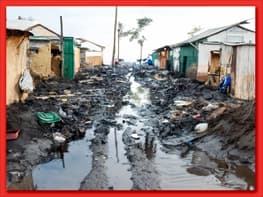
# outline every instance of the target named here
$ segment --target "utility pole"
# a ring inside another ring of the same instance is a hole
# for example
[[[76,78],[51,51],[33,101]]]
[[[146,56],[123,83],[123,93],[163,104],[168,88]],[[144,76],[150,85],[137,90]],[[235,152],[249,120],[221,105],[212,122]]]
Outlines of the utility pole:
[[[118,52],[117,57],[119,63],[119,59],[120,47],[120,32],[121,30],[119,26],[118,31]]]
[[[113,46],[112,61],[112,66],[114,66],[114,59],[115,55],[116,41],[116,34],[117,20],[117,14],[118,10],[117,9],[117,5],[115,8],[115,16],[114,29],[114,33]]]
[[[61,55],[61,74],[63,78],[64,76],[64,51],[63,36],[63,20],[61,15],[60,17],[60,39]]]

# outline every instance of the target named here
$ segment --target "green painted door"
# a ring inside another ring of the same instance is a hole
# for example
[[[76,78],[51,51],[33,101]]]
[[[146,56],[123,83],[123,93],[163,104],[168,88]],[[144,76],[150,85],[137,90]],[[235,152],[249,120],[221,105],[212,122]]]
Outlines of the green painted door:
[[[65,78],[72,79],[74,78],[74,38],[72,37],[64,37],[63,40],[64,44],[63,42],[64,48],[63,46],[64,58],[64,66],[63,70],[64,75],[63,75]]]

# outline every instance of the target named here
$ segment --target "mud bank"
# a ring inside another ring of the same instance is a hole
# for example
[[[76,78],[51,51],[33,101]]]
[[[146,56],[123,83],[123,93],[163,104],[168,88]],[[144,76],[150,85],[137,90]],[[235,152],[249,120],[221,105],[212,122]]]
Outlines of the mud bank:
[[[16,103],[7,107],[7,130],[20,130],[20,136],[15,140],[7,141],[7,187],[10,189],[34,189],[32,181],[26,186],[23,185],[23,179],[32,173],[32,168],[38,164],[49,161],[57,157],[57,151],[63,151],[64,144],[74,140],[82,139],[87,128],[91,128],[94,123],[99,127],[96,130],[98,135],[94,138],[93,149],[100,152],[100,149],[97,149],[96,144],[100,143],[105,144],[107,140],[107,125],[111,124],[111,120],[114,116],[115,112],[122,106],[122,98],[127,92],[128,82],[125,76],[129,69],[125,67],[114,69],[107,67],[89,69],[82,69],[73,81],[59,78],[52,78],[45,81],[40,81],[32,95],[23,103]],[[47,124],[39,123],[36,116],[36,112],[56,112],[58,115],[61,109],[63,113],[62,121],[51,124]],[[66,139],[65,143],[61,144],[55,142],[52,134],[59,131]]]
[[[150,88],[151,94],[151,102],[155,105],[151,105],[151,109],[159,120],[156,125],[158,129],[158,136],[164,147],[167,147],[167,151],[178,150],[181,157],[185,157],[190,151],[201,150],[205,152],[210,158],[221,161],[218,168],[226,168],[233,172],[240,171],[240,167],[247,167],[248,174],[252,177],[250,182],[253,188],[254,184],[255,160],[255,102],[238,100],[225,95],[214,89],[207,87],[202,83],[186,78],[179,78],[174,76],[166,71],[161,72],[153,70],[138,71],[135,75],[137,80],[141,82],[146,87]],[[195,131],[195,126],[201,123],[207,123],[208,127],[206,131],[199,133]],[[207,166],[202,164],[195,167],[189,171],[206,172]]]
[[[114,70],[108,67],[104,67],[92,69],[82,69],[73,81],[55,78],[40,82],[36,90],[24,104],[12,104],[7,109],[7,130],[21,129],[21,134],[17,140],[7,141],[7,184],[9,189],[37,189],[30,178],[33,168],[38,164],[47,162],[59,156],[58,152],[66,152],[68,142],[85,139],[82,145],[88,149],[91,167],[81,180],[77,180],[77,190],[116,190],[120,189],[131,190],[188,189],[240,189],[245,190],[254,188],[255,157],[254,151],[255,113],[255,102],[246,102],[231,98],[207,87],[202,83],[185,78],[181,78],[166,71],[159,71],[153,68],[137,70],[124,65]],[[37,121],[36,112],[41,111],[47,112],[52,111],[59,113],[62,109],[64,113],[63,121],[53,124],[42,124]],[[60,145],[54,142],[52,134],[60,131],[66,138],[66,142]],[[195,128],[200,123],[207,123],[207,130],[198,133]],[[92,135],[88,139],[86,134]]]

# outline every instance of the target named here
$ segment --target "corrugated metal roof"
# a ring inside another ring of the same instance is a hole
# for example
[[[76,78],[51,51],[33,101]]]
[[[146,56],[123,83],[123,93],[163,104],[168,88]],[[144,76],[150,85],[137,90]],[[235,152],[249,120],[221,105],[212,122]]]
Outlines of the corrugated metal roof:
[[[35,21],[21,20],[7,20],[6,23],[6,28],[9,29],[24,31],[27,31],[27,29],[37,24],[39,24]]]
[[[56,37],[60,37],[60,35],[54,31],[41,24],[36,21],[22,20],[7,20],[6,24],[6,28],[8,29],[24,31],[28,31],[28,32],[32,33],[31,30],[36,26],[40,26],[45,29],[51,32],[56,35],[58,36]]]
[[[47,41],[60,41],[60,39],[56,36],[30,36],[29,39],[32,40],[39,40],[42,41],[40,40]]]
[[[176,44],[172,45],[169,46],[173,48],[181,46],[186,44],[195,42],[199,40],[204,39],[210,36],[214,35],[231,28],[235,26],[239,27],[248,31],[254,32],[254,31],[247,29],[241,26],[240,25],[244,23],[246,23],[247,20],[243,21],[241,21],[241,22],[230,25],[217,28],[209,29],[195,36],[194,36],[191,38]]]

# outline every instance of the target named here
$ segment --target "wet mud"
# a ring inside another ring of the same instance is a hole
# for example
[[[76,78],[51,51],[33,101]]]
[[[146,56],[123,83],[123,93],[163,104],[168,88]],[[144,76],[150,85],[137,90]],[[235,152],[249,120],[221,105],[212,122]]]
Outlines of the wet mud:
[[[39,82],[33,94],[23,103],[13,104],[7,107],[7,130],[21,130],[20,136],[15,140],[7,141],[7,188],[11,190],[39,189],[31,176],[36,166],[47,163],[59,157],[60,159],[67,150],[67,144],[76,141],[87,141],[90,154],[90,170],[80,178],[79,185],[74,190],[117,190],[121,189],[130,190],[191,189],[232,189],[253,190],[255,186],[255,101],[243,101],[232,98],[206,86],[202,83],[190,79],[178,77],[166,71],[159,71],[153,68],[137,69],[122,65],[122,67],[101,67],[90,69],[83,68],[73,81],[64,79],[54,78]],[[63,121],[52,124],[43,124],[38,122],[36,112],[42,111],[47,112],[53,111],[59,113],[62,109],[64,113]],[[65,136],[66,142],[62,144],[56,143],[52,137],[54,132],[59,132]],[[200,123],[208,123],[208,128],[203,132],[196,132],[195,127]],[[181,162],[179,171],[171,165],[174,161]],[[187,181],[184,185],[180,179],[180,174]],[[203,179],[204,185],[199,184]],[[87,139],[87,134],[92,136]]]

